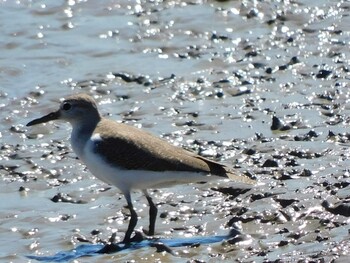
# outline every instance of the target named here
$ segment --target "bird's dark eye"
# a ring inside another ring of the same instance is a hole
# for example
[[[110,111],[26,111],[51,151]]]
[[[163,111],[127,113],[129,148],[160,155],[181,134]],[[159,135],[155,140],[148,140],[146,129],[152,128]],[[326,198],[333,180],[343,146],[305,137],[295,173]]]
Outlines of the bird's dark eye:
[[[72,106],[71,105],[70,103],[66,102],[62,105],[62,109],[66,111],[70,110]]]

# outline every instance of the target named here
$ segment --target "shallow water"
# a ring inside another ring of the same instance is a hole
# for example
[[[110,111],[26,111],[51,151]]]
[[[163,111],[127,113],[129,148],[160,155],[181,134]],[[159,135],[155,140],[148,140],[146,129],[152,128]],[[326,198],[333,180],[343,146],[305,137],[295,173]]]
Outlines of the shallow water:
[[[166,238],[226,235],[230,224],[238,224],[246,241],[232,244],[226,242],[173,249],[177,256],[148,247],[128,253],[119,253],[77,259],[77,262],[103,262],[107,261],[182,262],[186,259],[208,262],[225,261],[252,262],[330,260],[344,261],[350,245],[348,236],[349,158],[349,53],[350,34],[348,30],[350,4],[346,1],[261,2],[255,1],[136,1],[90,1],[4,1],[0,3],[0,26],[2,33],[0,63],[0,199],[0,262],[29,262],[27,255],[49,256],[61,251],[68,251],[88,241],[92,243],[108,239],[112,232],[117,231],[117,237],[122,238],[128,223],[125,201],[115,188],[111,188],[96,179],[77,161],[68,141],[70,128],[68,124],[58,122],[27,129],[24,124],[56,108],[60,98],[72,93],[86,92],[96,97],[103,115],[146,129],[178,145],[233,166],[243,173],[250,173],[259,183],[254,189],[238,196],[233,195],[235,183],[217,182],[211,184],[181,186],[152,192],[162,214],[157,220],[157,234]],[[138,229],[148,226],[148,208],[141,194],[136,192],[133,196],[139,216]],[[72,198],[69,202],[54,202],[50,200],[60,193]],[[277,130],[271,130],[273,115],[283,122]]]

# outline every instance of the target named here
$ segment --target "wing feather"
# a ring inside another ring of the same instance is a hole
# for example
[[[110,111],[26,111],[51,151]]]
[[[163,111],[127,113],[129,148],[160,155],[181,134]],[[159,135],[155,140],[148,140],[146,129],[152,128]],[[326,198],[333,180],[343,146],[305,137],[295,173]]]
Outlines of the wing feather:
[[[179,147],[172,145],[164,140],[153,135],[147,132],[131,126],[119,123],[116,123],[104,118],[98,125],[95,132],[100,134],[101,140],[95,140],[94,151],[97,153],[104,153],[106,161],[123,169],[130,170],[168,171],[186,171],[204,173],[228,178],[233,177],[245,178],[243,176],[233,175],[233,172],[228,170],[226,166],[211,160],[205,158]]]

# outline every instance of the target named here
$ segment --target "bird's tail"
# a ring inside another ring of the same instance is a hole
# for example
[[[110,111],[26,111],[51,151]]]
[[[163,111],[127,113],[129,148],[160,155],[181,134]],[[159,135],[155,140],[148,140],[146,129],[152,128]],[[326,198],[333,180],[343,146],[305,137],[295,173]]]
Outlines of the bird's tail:
[[[239,175],[233,171],[232,170],[228,170],[226,174],[229,179],[236,182],[241,183],[252,185],[256,184],[256,181],[244,175]]]

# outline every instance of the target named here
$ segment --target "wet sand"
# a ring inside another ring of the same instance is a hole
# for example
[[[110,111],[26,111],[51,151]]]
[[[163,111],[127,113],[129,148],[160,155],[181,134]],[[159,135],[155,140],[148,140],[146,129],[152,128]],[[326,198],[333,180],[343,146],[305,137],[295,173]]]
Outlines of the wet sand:
[[[73,249],[82,244],[106,241],[114,231],[118,239],[123,237],[128,223],[128,214],[123,197],[117,190],[94,178],[76,158],[69,144],[70,125],[58,122],[27,129],[25,123],[56,108],[61,98],[72,93],[85,92],[95,97],[104,116],[148,130],[175,144],[231,166],[257,180],[257,186],[243,194],[234,182],[219,181],[211,184],[195,184],[151,191],[160,212],[156,227],[157,235],[170,239],[200,236],[226,235],[231,227],[239,228],[241,234],[239,239],[197,246],[173,248],[174,254],[156,251],[155,247],[146,247],[134,251],[80,258],[75,262],[140,262],[234,262],[345,262],[350,245],[349,236],[349,120],[349,3],[344,1],[275,2],[205,1],[157,1],[137,4],[127,1],[102,1],[97,5],[91,1],[48,1],[44,3],[21,2],[1,2],[0,24],[3,31],[0,78],[0,200],[0,262],[29,262],[27,255],[46,256]],[[133,196],[139,217],[138,230],[148,227],[148,206],[144,197],[136,192]]]

